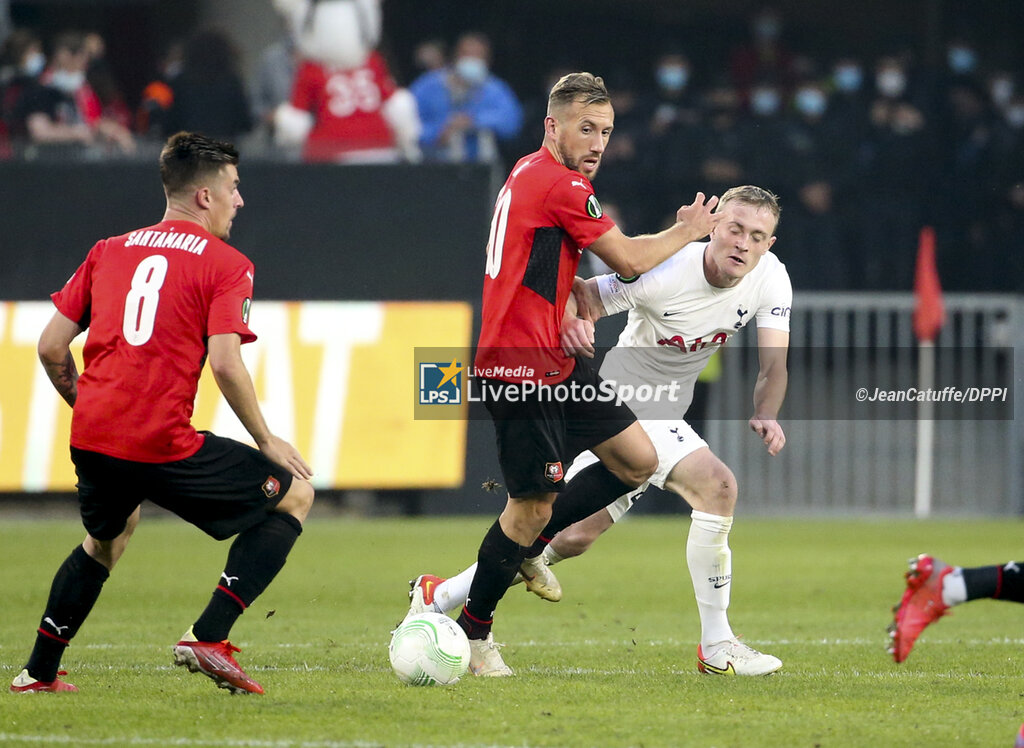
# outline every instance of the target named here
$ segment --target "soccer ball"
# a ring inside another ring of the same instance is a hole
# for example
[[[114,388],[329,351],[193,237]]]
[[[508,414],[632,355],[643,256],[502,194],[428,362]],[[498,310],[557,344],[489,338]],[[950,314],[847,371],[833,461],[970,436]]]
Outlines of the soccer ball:
[[[428,612],[407,617],[393,633],[389,648],[389,656],[394,672],[401,681],[410,685],[448,685],[456,683],[468,670],[471,655],[469,642],[464,632],[456,622],[445,614]]]

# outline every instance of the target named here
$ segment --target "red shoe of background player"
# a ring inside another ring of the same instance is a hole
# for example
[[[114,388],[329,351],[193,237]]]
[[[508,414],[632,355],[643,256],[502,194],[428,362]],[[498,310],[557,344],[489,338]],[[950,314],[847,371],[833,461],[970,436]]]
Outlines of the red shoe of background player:
[[[917,638],[926,627],[946,614],[948,607],[942,600],[942,582],[945,576],[952,571],[952,567],[929,555],[922,554],[909,562],[909,569],[905,574],[907,586],[900,602],[894,609],[894,621],[889,628],[892,645],[889,650],[897,663],[901,663],[908,657]]]

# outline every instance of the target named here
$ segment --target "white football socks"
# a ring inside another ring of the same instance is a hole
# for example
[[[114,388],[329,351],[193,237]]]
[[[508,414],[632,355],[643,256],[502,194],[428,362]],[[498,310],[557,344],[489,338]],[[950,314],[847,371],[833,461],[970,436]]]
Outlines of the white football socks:
[[[967,598],[966,584],[963,575],[963,571],[962,567],[953,567],[955,568],[942,579],[942,598],[945,605],[952,607],[961,603],[966,602]]]
[[[734,518],[706,513],[694,510],[691,514],[691,525],[687,539],[686,556],[701,622],[701,643],[704,650],[716,643],[735,638],[726,615],[730,600],[731,576],[731,550],[728,545],[728,537]]]
[[[460,610],[465,605],[477,566],[476,562],[465,570],[438,585],[434,593],[434,605],[446,613]]]
[[[543,561],[547,566],[552,566],[566,559],[556,551],[550,543],[545,548],[542,555]]]

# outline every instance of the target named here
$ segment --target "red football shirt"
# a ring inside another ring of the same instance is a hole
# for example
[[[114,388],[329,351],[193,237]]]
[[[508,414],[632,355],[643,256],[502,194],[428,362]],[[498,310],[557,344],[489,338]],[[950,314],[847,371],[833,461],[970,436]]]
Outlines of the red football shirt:
[[[391,130],[381,111],[382,105],[396,92],[396,85],[379,53],[373,52],[362,67],[352,70],[336,70],[311,61],[303,61],[297,70],[291,101],[292,106],[314,114],[314,124],[305,144],[304,157],[307,161],[328,161],[350,151],[395,147],[395,141]]]
[[[588,178],[558,163],[547,148],[543,148],[519,160],[499,193],[491,226],[484,283],[481,333],[475,363],[476,375],[510,381],[562,382],[572,371],[576,361],[560,352],[559,328],[582,251],[614,226],[613,221],[604,215]]]
[[[197,452],[204,440],[190,424],[201,369],[206,358],[209,335],[237,332],[246,343],[257,339],[247,325],[253,286],[253,263],[241,253],[190,221],[166,221],[128,234],[99,241],[64,287],[51,298],[59,311],[88,331],[71,428],[71,446],[137,462],[160,463],[183,459]]]

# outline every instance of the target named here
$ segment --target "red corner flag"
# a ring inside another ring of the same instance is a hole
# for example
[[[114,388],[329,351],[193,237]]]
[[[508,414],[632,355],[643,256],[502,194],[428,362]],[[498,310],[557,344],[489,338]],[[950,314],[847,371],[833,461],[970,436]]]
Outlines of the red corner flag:
[[[932,227],[926,226],[921,229],[914,284],[915,306],[913,317],[913,326],[916,337],[921,341],[934,341],[945,321],[945,313],[935,256],[935,234]]]

